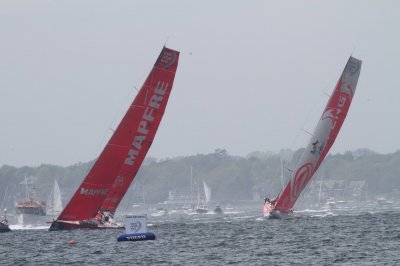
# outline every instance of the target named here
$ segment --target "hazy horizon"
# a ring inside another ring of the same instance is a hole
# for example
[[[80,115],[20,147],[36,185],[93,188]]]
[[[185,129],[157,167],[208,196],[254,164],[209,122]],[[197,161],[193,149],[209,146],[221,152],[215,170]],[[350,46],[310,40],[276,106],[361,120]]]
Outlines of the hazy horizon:
[[[80,2],[56,1],[2,1],[0,5],[0,29],[4,37],[0,45],[0,120],[3,126],[0,141],[0,165],[27,166],[50,164],[65,166],[92,160],[99,155],[127,108],[149,72],[164,44],[182,52],[173,89],[165,115],[148,156],[158,158],[164,158],[214,152],[217,148],[225,149],[232,155],[244,156],[255,151],[274,151],[303,148],[310,137],[303,130],[312,132],[331,93],[350,55],[362,60],[363,64],[356,92],[346,120],[330,153],[366,148],[385,154],[400,150],[395,140],[400,133],[400,126],[397,122],[400,76],[396,74],[400,66],[400,37],[398,33],[400,1],[367,2],[363,1],[300,1],[288,3],[272,1],[189,1],[175,1],[86,1]]]

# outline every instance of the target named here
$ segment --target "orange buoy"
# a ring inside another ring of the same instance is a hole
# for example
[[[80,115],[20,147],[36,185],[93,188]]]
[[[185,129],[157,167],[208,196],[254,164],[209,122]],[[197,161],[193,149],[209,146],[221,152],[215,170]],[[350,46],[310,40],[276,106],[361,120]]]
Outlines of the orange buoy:
[[[72,245],[76,244],[76,240],[71,240],[68,242]]]

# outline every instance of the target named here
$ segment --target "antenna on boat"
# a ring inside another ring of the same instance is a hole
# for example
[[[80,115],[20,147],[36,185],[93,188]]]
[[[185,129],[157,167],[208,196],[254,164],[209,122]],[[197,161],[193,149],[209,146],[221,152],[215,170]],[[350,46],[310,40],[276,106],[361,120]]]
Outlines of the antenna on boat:
[[[165,41],[164,44],[164,48],[166,46],[170,36],[167,36]]]
[[[350,56],[352,56],[357,47],[356,48],[356,44],[353,48],[352,52],[351,52]]]

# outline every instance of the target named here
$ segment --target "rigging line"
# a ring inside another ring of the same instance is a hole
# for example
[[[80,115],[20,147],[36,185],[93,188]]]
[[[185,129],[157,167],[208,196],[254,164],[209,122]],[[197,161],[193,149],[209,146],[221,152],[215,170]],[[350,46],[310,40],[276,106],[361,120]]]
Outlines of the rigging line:
[[[313,134],[312,133],[308,131],[303,128],[302,130],[311,136],[313,136]]]
[[[284,167],[285,169],[292,173],[293,173],[293,170],[285,166]]]
[[[166,38],[166,39],[164,43],[164,46],[165,48],[169,40],[170,36],[168,35]]]
[[[322,114],[322,111],[326,103],[324,101],[324,103],[323,107],[319,106],[320,104],[321,106],[321,100],[323,93],[322,91],[318,96],[313,102],[313,106],[312,107],[306,116],[302,123],[302,124],[299,129],[296,133],[295,137],[293,139],[291,144],[289,148],[293,150],[295,149],[295,143],[298,141],[300,133],[304,128],[306,124],[306,123],[310,121],[312,116],[316,114],[317,112],[321,112]]]

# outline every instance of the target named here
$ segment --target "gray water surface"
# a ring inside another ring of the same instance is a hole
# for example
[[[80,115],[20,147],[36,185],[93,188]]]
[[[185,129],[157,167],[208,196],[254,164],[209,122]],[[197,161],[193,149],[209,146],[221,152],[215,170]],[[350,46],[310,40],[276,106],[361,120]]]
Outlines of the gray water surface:
[[[258,212],[244,212],[220,216],[214,215],[202,215],[150,218],[148,230],[156,233],[157,241],[117,242],[116,239],[123,230],[84,230],[49,232],[45,229],[37,230],[14,230],[13,232],[0,234],[0,265],[46,265],[57,264],[80,265],[85,264],[108,265],[229,265],[394,265],[400,265],[400,210],[387,210],[373,213],[363,212],[357,213],[345,212],[337,214],[328,213],[322,214],[302,213],[300,218],[289,220],[264,220]],[[77,240],[76,246],[68,244],[71,239]]]

